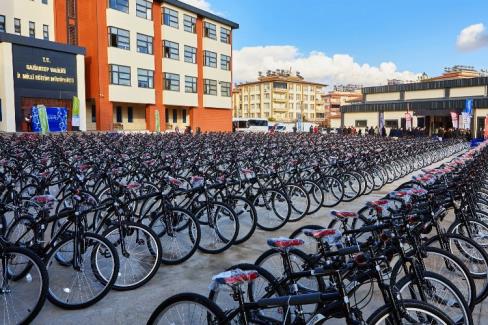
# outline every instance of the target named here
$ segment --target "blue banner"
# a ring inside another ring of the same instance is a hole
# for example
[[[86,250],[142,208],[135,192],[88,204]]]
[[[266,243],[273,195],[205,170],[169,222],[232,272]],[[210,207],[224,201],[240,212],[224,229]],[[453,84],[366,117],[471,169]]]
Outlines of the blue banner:
[[[46,109],[48,121],[49,128],[49,132],[67,132],[67,109],[63,107],[48,107]],[[35,105],[32,109],[32,132],[42,132],[41,121],[39,115],[39,109]]]
[[[470,114],[468,115],[472,115],[473,109],[473,99],[466,99],[465,110],[464,112]]]

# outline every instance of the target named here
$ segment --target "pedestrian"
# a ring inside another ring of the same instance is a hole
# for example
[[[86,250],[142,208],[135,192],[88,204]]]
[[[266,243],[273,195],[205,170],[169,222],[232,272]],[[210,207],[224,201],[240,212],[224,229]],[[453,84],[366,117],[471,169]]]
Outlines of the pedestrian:
[[[362,129],[359,129],[358,134],[358,136],[362,136]]]
[[[298,127],[294,126],[293,126],[292,130],[293,128],[293,133],[297,133],[297,128]]]
[[[309,128],[309,133],[313,133],[313,127],[311,124]]]
[[[379,129],[377,125],[374,130],[374,135],[378,136],[379,134]]]
[[[32,132],[32,117],[31,113],[28,113],[24,120],[25,120],[27,132]]]
[[[383,125],[381,132],[381,136],[383,137],[386,137],[387,135],[386,129]]]
[[[374,131],[373,126],[371,126],[368,132],[368,133],[370,136],[374,135]]]

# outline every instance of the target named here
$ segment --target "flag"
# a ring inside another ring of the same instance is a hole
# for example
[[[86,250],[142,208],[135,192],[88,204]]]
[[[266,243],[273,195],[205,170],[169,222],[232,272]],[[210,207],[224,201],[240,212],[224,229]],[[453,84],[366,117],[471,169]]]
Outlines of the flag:
[[[37,105],[39,117],[41,128],[41,133],[44,134],[48,133],[49,131],[49,126],[47,112],[46,107],[43,105]]]
[[[74,95],[73,99],[72,118],[72,126],[80,127],[80,102],[78,97]]]

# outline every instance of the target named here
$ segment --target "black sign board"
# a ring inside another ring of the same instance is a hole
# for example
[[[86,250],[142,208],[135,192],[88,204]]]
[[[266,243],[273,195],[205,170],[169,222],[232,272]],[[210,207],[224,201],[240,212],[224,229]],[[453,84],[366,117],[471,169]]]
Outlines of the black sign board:
[[[14,84],[16,89],[32,89],[58,91],[64,92],[68,91],[77,93],[77,82],[76,55],[68,53],[49,50],[13,44],[13,62]]]

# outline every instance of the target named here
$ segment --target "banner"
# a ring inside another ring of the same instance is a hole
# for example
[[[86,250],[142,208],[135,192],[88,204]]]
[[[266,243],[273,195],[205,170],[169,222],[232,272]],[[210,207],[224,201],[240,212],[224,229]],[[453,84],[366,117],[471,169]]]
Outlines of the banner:
[[[411,129],[412,127],[412,115],[408,112],[406,113],[405,114],[406,126],[405,126],[407,130]]]
[[[379,115],[379,130],[382,130],[385,124],[384,113],[385,112],[380,112]]]
[[[48,132],[67,132],[67,109],[63,107],[51,107],[47,108],[43,105],[39,105],[32,108],[32,132],[40,132],[44,134]]]
[[[78,97],[74,95],[73,99],[72,118],[72,126],[80,127],[80,102]]]
[[[299,113],[297,113],[297,130],[301,132],[303,131],[303,124],[302,115],[299,111]]]
[[[458,129],[459,127],[459,121],[458,114],[455,112],[451,112],[451,114],[452,124],[454,129]]]
[[[487,139],[488,139],[488,116],[485,117],[484,133],[484,138]]]
[[[464,112],[470,115],[471,116],[472,116],[473,108],[473,99],[466,99],[465,106],[465,108]]]
[[[155,130],[156,132],[160,132],[161,131],[160,124],[160,116],[159,111],[157,108],[155,111]]]
[[[465,112],[463,112],[462,115],[462,128],[468,130],[472,129],[471,128],[471,115],[469,113]]]

